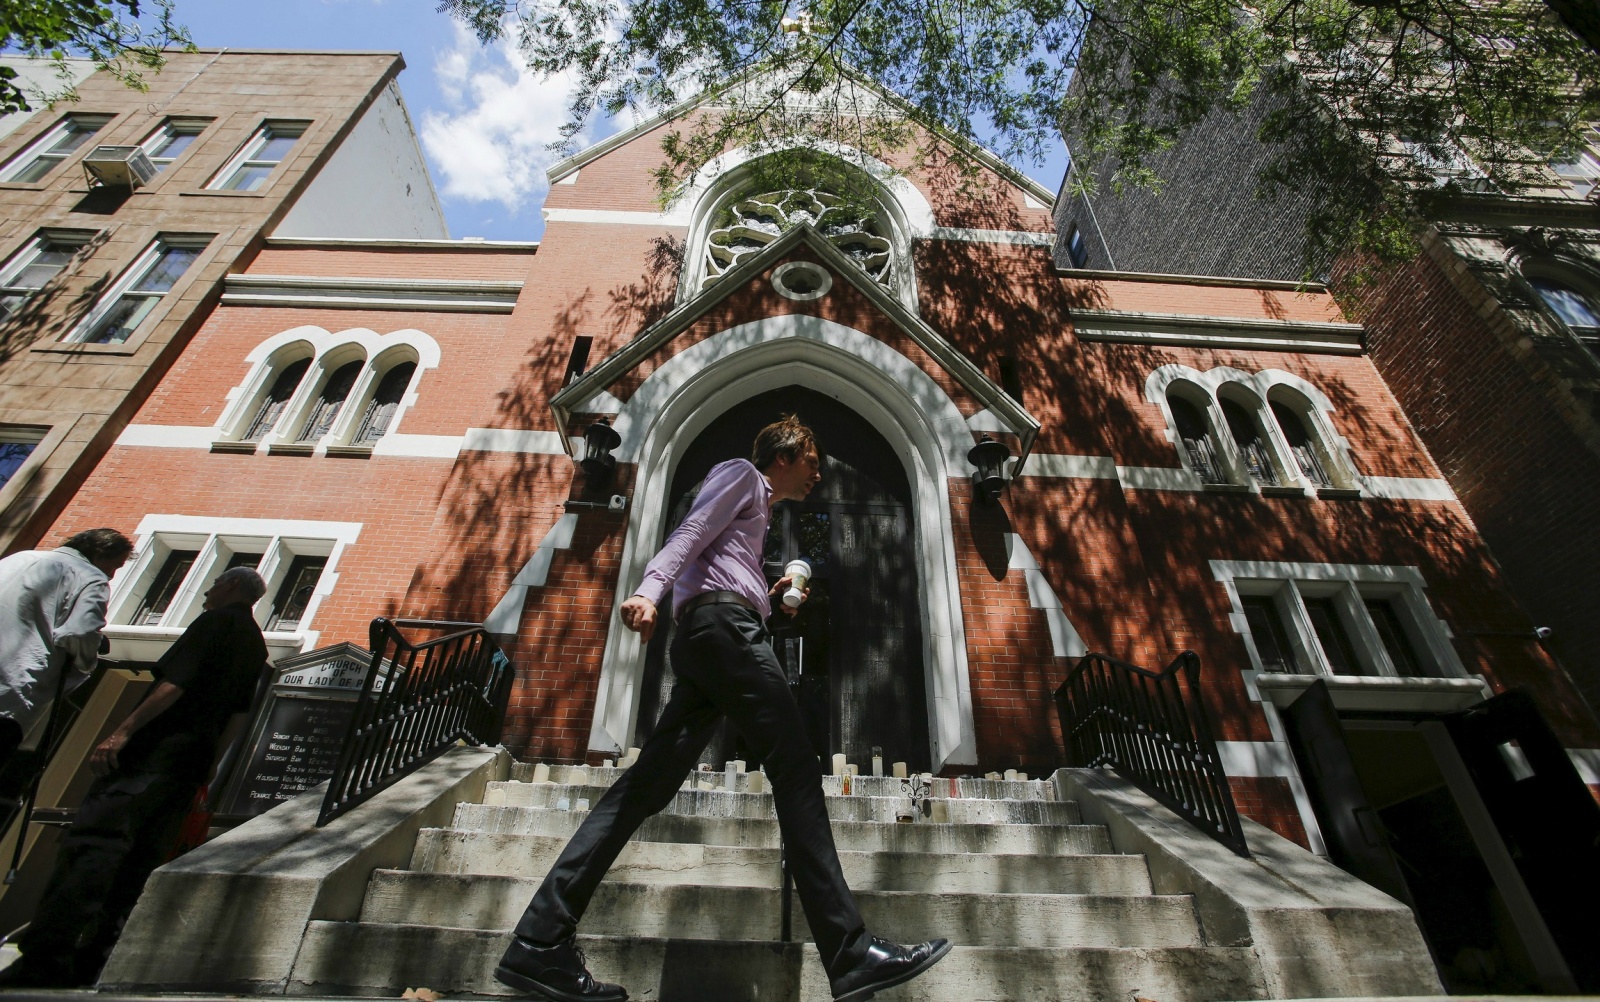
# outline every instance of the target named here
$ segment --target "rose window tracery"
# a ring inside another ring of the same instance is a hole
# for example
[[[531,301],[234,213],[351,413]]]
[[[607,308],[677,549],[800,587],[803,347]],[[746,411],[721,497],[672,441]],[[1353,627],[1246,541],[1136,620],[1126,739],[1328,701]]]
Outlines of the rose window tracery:
[[[788,229],[803,222],[809,225],[864,270],[875,281],[892,289],[894,281],[893,245],[887,225],[880,220],[880,214],[866,213],[825,191],[807,189],[769,192],[740,198],[719,209],[707,238],[704,277],[700,288],[705,288],[780,237]]]

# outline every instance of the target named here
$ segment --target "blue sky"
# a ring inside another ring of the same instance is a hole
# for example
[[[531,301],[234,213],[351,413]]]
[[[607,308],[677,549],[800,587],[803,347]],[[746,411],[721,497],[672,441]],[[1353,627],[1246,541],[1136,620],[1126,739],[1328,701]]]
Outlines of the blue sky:
[[[446,15],[437,12],[433,0],[275,0],[261,5],[231,0],[176,0],[177,16],[200,46],[215,47],[401,51],[408,65],[399,82],[443,203],[452,236],[520,240],[539,239],[543,226],[539,211],[546,191],[543,168],[554,159],[545,146],[557,138],[567,87],[563,80],[536,80],[524,72],[515,53],[505,46],[484,47]],[[1064,153],[1058,149],[1043,166],[1018,165],[1053,193],[1059,187],[1065,163]]]

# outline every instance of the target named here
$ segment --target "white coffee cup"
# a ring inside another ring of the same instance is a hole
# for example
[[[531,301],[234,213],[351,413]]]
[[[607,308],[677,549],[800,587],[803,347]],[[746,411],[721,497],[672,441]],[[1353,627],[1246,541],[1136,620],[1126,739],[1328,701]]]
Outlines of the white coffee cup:
[[[812,569],[807,561],[798,558],[791,561],[786,565],[784,574],[791,579],[790,586],[782,596],[782,603],[789,608],[798,608],[805,599],[805,590],[812,573]]]

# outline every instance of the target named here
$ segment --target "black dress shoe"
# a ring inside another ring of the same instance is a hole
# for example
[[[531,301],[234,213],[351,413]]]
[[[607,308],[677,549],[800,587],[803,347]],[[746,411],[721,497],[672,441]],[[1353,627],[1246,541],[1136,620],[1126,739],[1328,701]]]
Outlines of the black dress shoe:
[[[530,994],[557,1002],[626,1002],[628,995],[625,989],[617,985],[596,981],[587,970],[585,959],[573,936],[552,946],[544,946],[516,936],[495,971],[496,979],[524,994]]]
[[[873,936],[865,957],[849,971],[830,980],[835,1002],[862,1002],[881,990],[904,983],[924,972],[949,952],[951,948],[946,939],[936,939],[914,946],[900,946]]]

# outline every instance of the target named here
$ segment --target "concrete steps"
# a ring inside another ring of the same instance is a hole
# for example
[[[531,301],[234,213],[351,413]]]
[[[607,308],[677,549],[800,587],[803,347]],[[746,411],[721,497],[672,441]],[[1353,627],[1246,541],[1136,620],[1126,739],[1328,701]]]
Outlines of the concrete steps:
[[[971,1002],[977,1000],[1032,1002],[1125,1002],[1131,994],[1171,1002],[1264,998],[1269,994],[1250,947],[1052,948],[958,946],[923,977],[875,996],[877,1002]],[[626,985],[631,998],[653,1002],[724,1002],[728,1000],[827,1002],[831,997],[824,972],[808,944],[579,935],[579,942],[596,977]],[[421,925],[311,922],[288,990],[291,995],[353,994],[394,996],[400,986],[425,985],[460,994],[505,995],[510,992],[493,978],[493,969],[510,938],[508,933]]]

